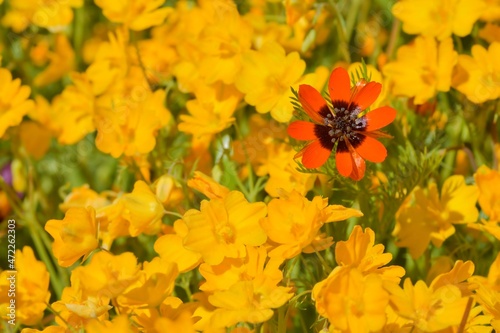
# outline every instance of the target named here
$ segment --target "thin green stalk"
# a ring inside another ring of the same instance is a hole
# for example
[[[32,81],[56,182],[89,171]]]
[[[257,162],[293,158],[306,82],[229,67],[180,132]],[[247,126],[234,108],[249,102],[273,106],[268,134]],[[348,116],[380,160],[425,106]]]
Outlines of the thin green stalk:
[[[62,295],[62,290],[64,286],[62,279],[66,278],[66,273],[61,266],[57,266],[57,270],[48,252],[51,248],[51,243],[46,234],[44,229],[40,225],[36,216],[36,207],[38,206],[35,193],[33,177],[34,173],[32,166],[27,159],[28,169],[28,177],[29,181],[28,184],[27,199],[25,202],[25,214],[23,214],[37,253],[45,264],[50,276],[50,280],[58,299],[60,299]]]
[[[236,174],[234,178],[235,181],[238,188],[250,202],[252,202],[254,201],[250,193],[247,188],[246,188],[237,174]]]
[[[349,42],[352,36],[356,22],[358,17],[360,6],[362,2],[359,0],[353,0],[349,9],[346,20],[346,38],[347,42]]]
[[[398,19],[394,18],[392,26],[389,40],[387,48],[386,53],[388,60],[392,60],[394,57],[394,52],[396,48],[397,41],[399,38],[401,27],[401,23]]]
[[[335,1],[331,0],[329,2],[332,9],[336,18],[335,22],[337,25],[337,29],[339,36],[340,46],[338,50],[342,53],[343,58],[350,63],[350,55],[348,47],[349,40],[347,36],[347,30],[345,21],[341,14],[339,9]]]
[[[441,171],[441,179],[444,180],[448,178],[453,172],[457,151],[452,150],[445,156],[443,161],[444,165]],[[461,145],[460,141],[460,136],[463,132],[465,119],[461,118],[459,123],[453,124],[453,128],[448,133],[449,138],[450,138],[449,142],[452,147],[456,146]],[[440,94],[445,109],[451,110],[451,105],[447,94]]]
[[[256,201],[256,200],[258,193],[264,189],[266,184],[267,177],[260,177],[256,182],[256,183],[252,185],[250,190],[249,191],[249,196],[250,196],[249,200],[251,199],[252,202]]]
[[[286,304],[285,306],[281,306],[278,310],[278,327],[277,332],[280,333],[286,333],[286,318],[285,307],[287,307]]]
[[[86,15],[89,15],[85,11],[86,6],[84,5],[74,10],[73,38],[73,45],[75,53],[75,63],[77,68],[81,67],[83,63],[82,54],[83,54],[82,50],[85,37],[85,29],[89,26],[85,22]]]

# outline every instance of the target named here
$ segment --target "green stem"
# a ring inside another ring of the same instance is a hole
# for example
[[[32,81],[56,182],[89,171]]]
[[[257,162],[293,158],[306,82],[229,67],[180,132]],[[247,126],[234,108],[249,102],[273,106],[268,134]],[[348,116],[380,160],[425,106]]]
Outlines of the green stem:
[[[401,27],[401,23],[398,19],[394,18],[392,26],[389,40],[387,48],[386,53],[388,60],[392,60],[394,57],[394,52],[396,48],[397,41],[399,38]]]
[[[235,175],[234,179],[238,188],[250,202],[253,202],[253,196],[244,185],[238,175]]]
[[[464,132],[464,124],[465,120],[462,116],[459,123],[452,124],[452,128],[449,128],[447,133],[450,139],[449,143],[452,147],[461,145],[460,135]],[[451,150],[444,158],[444,165],[441,171],[441,177],[442,181],[450,177],[453,172],[457,152],[455,150]],[[448,110],[452,110],[450,102],[447,94],[440,94],[441,98],[442,96],[443,107]]]
[[[81,6],[81,7],[74,10],[73,38],[73,45],[75,53],[75,64],[77,69],[81,67],[83,63],[82,54],[83,54],[82,50],[85,37],[85,30],[87,26],[86,21],[85,23],[85,18],[88,13],[85,13],[85,5]]]
[[[346,38],[347,42],[349,42],[352,36],[356,22],[359,12],[360,6],[362,2],[359,0],[354,0],[351,2],[351,6],[348,13],[346,21]]]
[[[257,183],[253,184],[249,192],[249,197],[250,195],[249,201],[251,197],[251,202],[252,202],[256,201],[258,193],[262,191],[265,188],[267,177],[261,177],[255,182]]]
[[[278,327],[277,332],[280,333],[286,333],[286,318],[285,307],[288,307],[285,305],[283,306],[281,306],[278,310]]]
[[[338,33],[339,37],[340,45],[338,49],[342,54],[346,61],[350,63],[350,55],[348,49],[348,45],[347,30],[345,21],[341,14],[339,9],[336,3],[332,0],[329,1],[329,2],[336,18],[335,22],[338,27]]]
[[[37,253],[42,261],[44,262],[49,273],[51,283],[58,299],[60,299],[62,295],[62,290],[64,286],[62,279],[68,278],[64,268],[57,266],[57,271],[48,250],[51,250],[51,243],[41,225],[40,225],[36,216],[36,207],[38,206],[36,198],[36,193],[34,187],[34,179],[33,181],[34,169],[27,159],[28,169],[28,180],[29,178],[27,196],[25,203],[25,214],[24,214],[26,225],[28,228]]]

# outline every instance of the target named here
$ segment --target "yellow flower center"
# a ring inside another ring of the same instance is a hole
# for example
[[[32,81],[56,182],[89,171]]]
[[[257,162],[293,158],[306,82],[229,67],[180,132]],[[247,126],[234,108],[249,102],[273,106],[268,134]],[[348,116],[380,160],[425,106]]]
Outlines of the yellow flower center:
[[[255,292],[253,296],[253,300],[252,305],[256,308],[260,308],[260,305],[262,301],[264,298],[263,294],[258,292]]]
[[[422,81],[427,85],[434,85],[434,84],[436,81],[436,77],[435,73],[436,73],[435,69],[431,68],[428,66],[424,66],[423,68],[423,72],[421,75]]]
[[[271,88],[272,90],[277,92],[281,92],[285,91],[289,89],[289,86],[284,84],[283,80],[281,80],[275,76],[274,75],[270,75],[267,79],[266,86]]]
[[[500,87],[500,73],[488,73],[487,75],[483,76],[482,81],[485,85],[492,87]]]
[[[361,317],[364,316],[364,302],[361,301],[356,299],[351,299],[348,301],[352,304],[350,304],[350,309],[352,314],[357,317]]]
[[[217,241],[220,243],[226,243],[226,244],[230,243],[234,243],[235,239],[235,234],[234,229],[231,225],[226,223],[227,224],[223,224],[216,226],[216,233]]]

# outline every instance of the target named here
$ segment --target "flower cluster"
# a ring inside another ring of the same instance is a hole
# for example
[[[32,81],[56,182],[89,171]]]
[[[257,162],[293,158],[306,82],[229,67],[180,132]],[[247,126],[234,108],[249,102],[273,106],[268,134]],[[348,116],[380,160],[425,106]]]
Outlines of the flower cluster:
[[[292,332],[431,332],[484,333],[500,331],[500,123],[500,1],[490,0],[380,0],[376,1],[218,0],[0,0],[0,181],[0,243],[8,245],[0,256],[0,331],[28,333],[201,332],[221,333]]]

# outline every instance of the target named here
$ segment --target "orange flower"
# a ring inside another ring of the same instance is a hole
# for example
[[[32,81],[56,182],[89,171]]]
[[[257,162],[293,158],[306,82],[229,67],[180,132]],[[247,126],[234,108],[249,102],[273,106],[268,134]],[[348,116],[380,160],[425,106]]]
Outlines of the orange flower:
[[[311,86],[303,84],[299,87],[298,98],[305,111],[314,122],[298,121],[292,122],[288,128],[288,134],[298,140],[313,140],[294,157],[302,157],[302,164],[307,168],[319,168],[328,160],[332,151],[336,149],[336,163],[339,173],[354,180],[359,180],[363,178],[365,170],[365,159],[375,163],[382,162],[387,154],[386,148],[375,138],[386,135],[378,130],[391,123],[396,118],[396,112],[393,108],[386,106],[378,108],[362,116],[363,111],[373,103],[379,95],[382,87],[380,83],[359,81],[351,90],[349,76],[346,70],[342,68],[336,68],[331,74],[328,87],[333,109],[331,110],[319,92]]]

